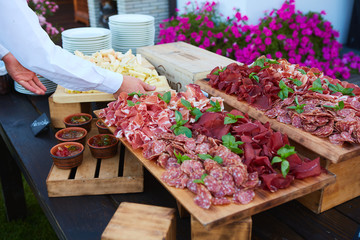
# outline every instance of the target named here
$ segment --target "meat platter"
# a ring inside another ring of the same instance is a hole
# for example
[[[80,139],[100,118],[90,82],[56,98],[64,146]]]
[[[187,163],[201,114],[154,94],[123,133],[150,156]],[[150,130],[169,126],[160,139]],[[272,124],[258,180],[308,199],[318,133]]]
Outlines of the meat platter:
[[[241,176],[241,158],[220,143],[214,138],[197,135],[196,142],[199,138],[206,139],[192,148],[206,145],[209,140],[214,147],[204,154],[192,155],[190,149],[186,154],[179,144],[183,141],[185,148],[191,146],[187,143],[195,143],[195,139],[186,135],[186,130],[183,135],[175,133],[187,129],[185,123],[196,122],[200,124],[202,116],[197,120],[193,115],[201,110],[204,117],[224,114],[221,112],[204,114],[214,102],[204,97],[197,85],[189,86],[187,93],[176,93],[172,90],[168,92],[170,96],[152,94],[148,97],[138,93],[130,94],[122,93],[117,101],[110,103],[108,108],[95,111],[95,114],[107,124],[109,128],[137,158],[164,186],[177,200],[186,209],[202,224],[209,229],[219,225],[230,223],[236,220],[247,217],[296,198],[300,197],[324,187],[335,181],[335,176],[325,171],[320,171],[315,175],[309,175],[302,179],[284,175],[280,180],[291,179],[285,188],[265,190],[254,185],[250,180],[255,179],[255,183],[260,183],[257,173],[246,173]],[[197,177],[194,180],[190,178],[195,171],[184,178],[175,178],[175,183],[170,177],[180,169],[185,172],[195,169],[195,164],[205,165],[209,163],[220,166],[230,171],[238,189],[232,192],[233,195],[221,194],[220,188],[214,191],[215,186],[210,184],[214,178],[210,172]],[[273,135],[271,130],[258,123],[265,129],[267,136],[282,136],[280,132]],[[253,192],[250,201],[237,201],[240,194],[247,197]],[[193,193],[189,183],[196,183],[197,194]],[[205,161],[198,161],[199,155],[208,155]],[[204,199],[212,190],[215,197],[208,199]],[[183,108],[190,103],[184,100],[195,99],[189,107]],[[162,160],[167,154],[166,170]],[[243,177],[241,185],[237,183],[238,176]],[[220,106],[222,99],[216,99],[216,104]],[[267,176],[282,176],[275,172]],[[156,119],[152,122],[145,122],[147,118]],[[215,162],[215,158],[220,158],[222,162]],[[233,202],[228,200],[229,196],[233,196]],[[209,200],[212,204],[207,205],[205,200]],[[192,169],[185,167],[194,164]],[[210,189],[203,192],[204,186]],[[176,155],[177,161],[171,161]],[[218,202],[211,202],[221,200],[220,207]],[[217,154],[210,153],[213,149]],[[170,168],[175,165],[179,168]],[[195,111],[195,105],[199,108]],[[223,128],[229,130],[229,126]],[[192,132],[196,132],[194,127]],[[156,140],[152,140],[155,135]],[[308,161],[312,163],[316,160]],[[247,184],[248,188],[243,187]],[[174,130],[174,134],[170,128]]]

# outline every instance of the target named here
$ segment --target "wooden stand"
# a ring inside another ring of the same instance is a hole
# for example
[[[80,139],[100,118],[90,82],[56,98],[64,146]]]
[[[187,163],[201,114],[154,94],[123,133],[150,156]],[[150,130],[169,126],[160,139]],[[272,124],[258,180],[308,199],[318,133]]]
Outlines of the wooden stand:
[[[57,103],[53,101],[53,95],[51,95],[48,99],[49,105],[51,124],[56,128],[65,128],[65,124],[63,123],[63,119],[67,116],[71,114],[83,112],[81,113],[91,113],[91,104],[89,103]]]
[[[74,17],[76,22],[80,22],[85,23],[88,27],[89,25],[89,15],[88,4],[87,0],[73,0],[74,8]]]
[[[207,230],[203,225],[192,216],[191,217],[191,240],[220,240],[224,239],[229,240],[247,240],[245,239],[251,240],[252,222],[251,216],[242,220],[239,220],[229,224],[213,228],[211,230]]]
[[[86,145],[84,153],[84,158],[82,164],[76,168],[68,170],[60,169],[53,165],[46,180],[48,195],[50,197],[78,196],[83,195],[96,195],[109,194],[128,193],[143,192],[143,168],[132,153],[123,147],[118,151],[117,155],[111,158],[99,160],[93,157],[88,147]],[[95,126],[94,119],[92,129],[88,135],[87,139],[92,136],[99,133]],[[120,170],[123,170],[121,175]]]
[[[134,203],[122,202],[103,233],[101,237],[102,240],[138,240],[142,239],[155,240],[176,240],[176,219],[174,215],[175,209]]]

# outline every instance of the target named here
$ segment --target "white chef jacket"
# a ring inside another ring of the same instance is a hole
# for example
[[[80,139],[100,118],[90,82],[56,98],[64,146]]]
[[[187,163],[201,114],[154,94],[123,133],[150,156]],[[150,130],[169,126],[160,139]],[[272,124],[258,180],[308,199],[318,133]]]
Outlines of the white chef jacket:
[[[0,0],[0,59],[10,51],[21,64],[28,69],[66,88],[75,90],[84,91],[95,89],[103,92],[114,93],[119,89],[122,83],[123,79],[122,75],[99,67],[92,63],[72,54],[53,43],[46,32],[41,28],[37,15],[28,6],[26,0]]]

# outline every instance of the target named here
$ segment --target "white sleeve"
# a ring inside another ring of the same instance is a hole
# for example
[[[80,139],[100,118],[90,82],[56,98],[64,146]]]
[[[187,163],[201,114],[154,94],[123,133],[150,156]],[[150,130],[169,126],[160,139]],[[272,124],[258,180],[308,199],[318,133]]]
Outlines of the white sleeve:
[[[4,47],[0,44],[0,60],[7,54],[10,52]]]
[[[94,89],[109,93],[115,93],[121,86],[123,79],[122,75],[96,66],[96,65],[70,53],[53,43],[45,31],[41,27],[37,16],[27,5],[26,0],[9,0],[11,1],[0,0],[0,27],[1,31],[0,38],[0,43],[14,55],[23,66],[40,75],[62,86],[70,89],[84,91]]]

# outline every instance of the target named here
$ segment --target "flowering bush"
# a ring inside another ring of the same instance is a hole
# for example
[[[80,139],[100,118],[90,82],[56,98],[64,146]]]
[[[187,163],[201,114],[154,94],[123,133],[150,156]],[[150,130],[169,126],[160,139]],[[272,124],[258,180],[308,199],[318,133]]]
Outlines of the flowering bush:
[[[47,22],[46,17],[51,16],[55,13],[58,8],[58,6],[55,2],[44,0],[27,0],[29,6],[38,16],[40,24],[49,35],[52,40],[54,41],[58,38],[60,37],[60,32],[64,30],[61,28],[54,26],[49,22]]]
[[[258,56],[265,55],[269,58],[285,58],[291,63],[297,63],[301,65],[319,68],[322,71],[327,75],[334,78],[339,77],[346,79],[350,77],[350,73],[358,73],[360,70],[360,57],[351,52],[340,57],[341,44],[335,39],[339,37],[339,33],[333,29],[331,23],[323,18],[326,13],[323,11],[319,13],[310,12],[306,14],[295,10],[295,0],[290,0],[284,2],[280,9],[271,11],[269,14],[264,16],[257,25],[249,25],[245,22],[249,19],[238,11],[235,11],[235,17],[222,20],[217,13],[215,2],[207,2],[200,7],[196,2],[196,6],[190,12],[186,7],[186,12],[180,16],[170,18],[160,25],[159,44],[164,43],[178,41],[184,41],[219,54],[223,55],[244,63],[249,64],[253,62]],[[191,5],[190,1],[187,5]]]

